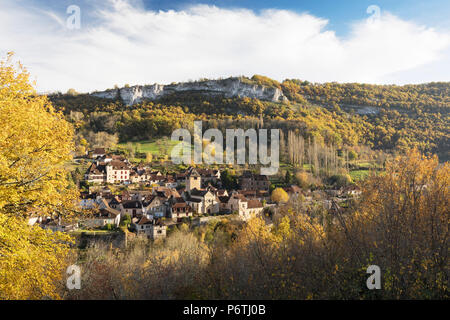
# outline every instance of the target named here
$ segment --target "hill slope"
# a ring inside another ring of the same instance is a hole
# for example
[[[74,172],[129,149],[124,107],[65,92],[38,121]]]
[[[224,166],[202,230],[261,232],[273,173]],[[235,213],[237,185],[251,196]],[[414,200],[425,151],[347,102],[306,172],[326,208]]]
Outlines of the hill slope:
[[[205,125],[223,129],[238,125],[243,128],[254,127],[262,119],[266,128],[278,128],[286,131],[293,130],[308,138],[316,137],[324,143],[337,146],[363,144],[375,149],[404,151],[415,146],[424,152],[437,153],[442,160],[448,160],[450,147],[450,83],[446,82],[404,86],[330,83],[316,84],[299,80],[286,80],[281,83],[266,77],[257,75],[250,78],[241,77],[216,80],[207,80],[167,85],[137,86],[79,95],[59,94],[50,96],[51,100],[68,115],[81,112],[83,117],[78,126],[80,131],[104,131],[112,134],[117,133],[121,141],[145,139],[157,136],[169,136],[174,129],[181,127],[189,128],[195,119],[205,120]]]

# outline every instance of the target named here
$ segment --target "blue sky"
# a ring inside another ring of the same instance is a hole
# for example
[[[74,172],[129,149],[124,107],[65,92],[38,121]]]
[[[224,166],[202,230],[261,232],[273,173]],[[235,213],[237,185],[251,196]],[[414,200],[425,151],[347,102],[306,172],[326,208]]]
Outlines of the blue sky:
[[[345,36],[350,29],[350,23],[353,21],[366,18],[368,14],[365,10],[371,5],[377,5],[382,10],[387,10],[399,17],[432,27],[446,29],[450,28],[450,1],[446,0],[327,0],[213,0],[142,0],[144,7],[149,10],[181,10],[189,6],[197,4],[206,4],[226,8],[246,8],[254,10],[260,10],[269,8],[290,10],[301,13],[306,12],[329,20],[329,28],[334,30],[338,35]],[[62,12],[66,9],[68,5],[75,4],[87,6],[94,1],[91,0],[35,0],[36,6],[40,6],[57,10]]]
[[[329,19],[330,23],[329,27],[337,31],[338,34],[345,34],[349,29],[349,22],[356,20],[365,18],[367,16],[366,9],[371,5],[375,5],[379,6],[381,10],[387,10],[400,17],[406,19],[411,19],[419,23],[423,23],[430,26],[446,28],[450,27],[450,1],[446,0],[340,0],[279,0],[275,1],[269,0],[209,0],[205,1],[193,0],[175,0],[171,1],[161,0],[145,0],[145,7],[149,9],[163,10],[167,10],[171,9],[176,10],[195,3],[202,3],[224,7],[243,7],[255,10],[259,10],[268,8],[285,9],[292,10],[298,12],[308,12],[315,15]]]
[[[0,0],[0,55],[12,50],[30,70],[42,91],[66,90],[71,87],[84,92],[123,84],[169,83],[173,81],[183,81],[205,77],[212,78],[242,75],[264,74],[275,79],[296,78],[319,82],[335,81],[344,82],[393,83],[400,84],[450,80],[450,1],[438,0],[420,1],[416,0],[315,0],[279,1],[255,0],[76,0]],[[81,11],[81,29],[69,30],[66,21],[68,17],[66,10],[69,5],[78,5]],[[375,17],[365,11],[372,5],[380,7],[380,16]]]

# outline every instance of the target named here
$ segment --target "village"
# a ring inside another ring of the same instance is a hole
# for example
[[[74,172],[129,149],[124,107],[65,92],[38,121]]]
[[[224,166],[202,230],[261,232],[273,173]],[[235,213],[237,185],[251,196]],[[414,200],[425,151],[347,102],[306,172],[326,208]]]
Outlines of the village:
[[[80,191],[79,209],[87,215],[77,220],[69,220],[58,217],[31,217],[28,224],[39,224],[42,228],[63,232],[98,232],[118,229],[122,226],[131,233],[153,240],[165,238],[169,229],[184,223],[193,226],[205,224],[210,220],[229,216],[245,221],[255,217],[274,212],[285,201],[275,201],[271,195],[271,183],[268,176],[254,173],[245,169],[238,178],[238,185],[236,189],[227,189],[222,184],[221,170],[196,168],[191,166],[180,172],[164,173],[141,163],[136,166],[122,155],[112,154],[103,148],[96,148],[90,152],[88,157],[90,164],[84,175],[84,180],[89,186],[89,191]],[[282,187],[290,202],[301,198],[304,203],[320,202],[325,207],[331,211],[333,204],[359,195],[359,189],[354,187],[338,190],[329,190],[325,193],[321,191],[318,198],[317,191],[305,190],[296,185],[292,184]],[[113,192],[111,186],[121,186],[121,191]]]

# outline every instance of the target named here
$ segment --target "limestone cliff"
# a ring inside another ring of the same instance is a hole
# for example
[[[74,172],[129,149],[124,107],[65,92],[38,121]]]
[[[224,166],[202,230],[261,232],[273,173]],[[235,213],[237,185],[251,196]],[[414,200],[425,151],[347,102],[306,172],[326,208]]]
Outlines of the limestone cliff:
[[[113,99],[119,97],[128,105],[132,105],[140,102],[145,99],[154,100],[176,92],[198,92],[207,95],[222,95],[227,98],[236,97],[247,97],[276,102],[288,101],[280,88],[268,87],[251,83],[238,78],[229,78],[222,80],[210,80],[180,83],[168,85],[162,85],[158,84],[150,85],[126,87],[117,89],[112,89],[100,92],[95,92],[91,94],[97,97]]]

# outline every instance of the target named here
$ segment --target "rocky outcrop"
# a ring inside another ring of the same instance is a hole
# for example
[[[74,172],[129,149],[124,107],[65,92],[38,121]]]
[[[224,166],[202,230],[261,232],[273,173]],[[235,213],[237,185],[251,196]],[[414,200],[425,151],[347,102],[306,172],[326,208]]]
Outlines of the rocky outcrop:
[[[119,97],[128,105],[132,105],[140,102],[143,100],[154,100],[173,93],[180,92],[196,92],[212,96],[217,95],[221,95],[228,98],[237,97],[247,97],[276,102],[288,101],[280,88],[268,87],[243,81],[239,78],[229,78],[222,80],[209,80],[194,82],[189,82],[166,85],[155,84],[151,85],[126,87],[118,89],[112,89],[100,92],[95,92],[91,94],[97,97],[113,99]]]

